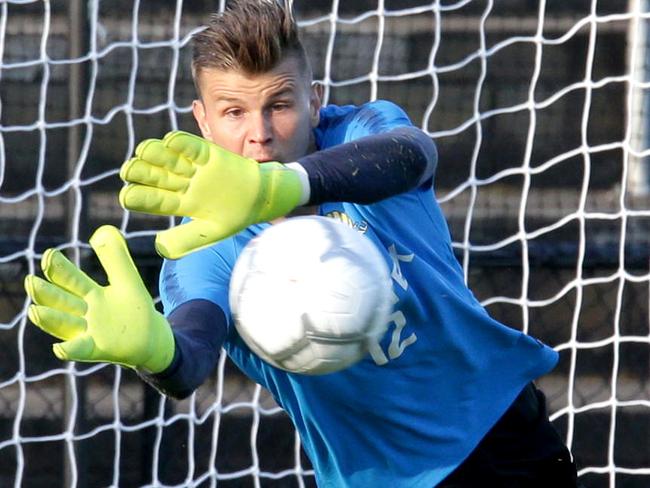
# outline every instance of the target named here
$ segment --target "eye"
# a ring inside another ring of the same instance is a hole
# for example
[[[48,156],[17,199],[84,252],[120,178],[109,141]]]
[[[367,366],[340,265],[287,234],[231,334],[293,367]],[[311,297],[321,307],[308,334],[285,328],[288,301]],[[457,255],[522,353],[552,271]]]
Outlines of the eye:
[[[287,109],[290,108],[290,103],[288,102],[277,102],[272,105],[272,110],[275,111],[282,111]]]
[[[229,118],[236,119],[240,118],[244,115],[244,111],[242,109],[238,108],[232,108],[225,111],[225,116]]]

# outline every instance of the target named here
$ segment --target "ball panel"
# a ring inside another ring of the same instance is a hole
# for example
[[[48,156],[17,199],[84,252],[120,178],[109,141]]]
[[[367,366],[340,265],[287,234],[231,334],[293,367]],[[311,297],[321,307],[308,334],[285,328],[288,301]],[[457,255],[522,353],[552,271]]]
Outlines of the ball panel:
[[[350,366],[358,361],[366,354],[367,350],[363,342],[343,343],[323,343],[310,341],[307,346],[286,359],[278,362],[281,368],[289,371],[307,374],[317,375],[335,372]]]
[[[248,336],[255,337],[255,342],[263,344],[266,352],[271,355],[281,354],[286,348],[288,344],[300,341],[304,337],[304,332],[300,317],[299,301],[287,300],[287,297],[295,296],[301,292],[285,280],[277,280],[265,273],[255,273],[249,279],[244,281],[238,295],[238,311],[235,317],[236,324],[246,324],[245,329]],[[243,327],[239,326],[238,330]]]

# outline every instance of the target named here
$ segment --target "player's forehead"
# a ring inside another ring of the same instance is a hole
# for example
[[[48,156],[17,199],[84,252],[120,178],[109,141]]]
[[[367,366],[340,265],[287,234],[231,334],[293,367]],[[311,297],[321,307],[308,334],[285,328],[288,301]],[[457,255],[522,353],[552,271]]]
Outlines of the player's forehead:
[[[292,92],[309,87],[311,82],[309,72],[302,67],[299,61],[293,58],[287,58],[270,70],[259,73],[252,73],[236,68],[223,69],[217,68],[206,68],[197,73],[199,86],[203,95],[211,98],[224,96],[228,93],[247,92],[252,92],[260,95],[265,94],[274,94],[280,91]]]

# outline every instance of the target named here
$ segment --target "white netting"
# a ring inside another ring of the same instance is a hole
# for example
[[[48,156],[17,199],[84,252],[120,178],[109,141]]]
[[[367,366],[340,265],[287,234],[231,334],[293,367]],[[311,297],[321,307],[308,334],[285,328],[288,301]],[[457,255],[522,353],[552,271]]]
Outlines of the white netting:
[[[551,416],[576,456],[586,486],[647,486],[650,478],[650,358],[648,242],[650,203],[648,192],[648,27],[650,16],[647,1],[616,2],[575,0],[565,2],[385,0],[294,0],[317,79],[324,81],[327,102],[341,104],[384,98],[395,100],[438,144],[440,156],[436,188],[471,288],[494,316],[551,344],[562,354],[558,368],[539,382],[549,399]],[[124,213],[117,204],[118,168],[140,140],[180,128],[196,132],[189,107],[194,94],[189,71],[189,38],[212,10],[222,8],[225,2],[144,0],[38,1],[0,1],[0,345],[0,486],[313,486],[313,475],[290,423],[267,394],[243,378],[223,359],[217,372],[189,401],[165,401],[128,371],[109,366],[59,363],[50,353],[51,339],[26,322],[26,298],[21,284],[25,273],[38,271],[38,260],[46,247],[59,246],[97,278],[103,279],[86,241],[98,224],[111,223],[125,231],[139,268],[155,295],[159,261],[152,253],[152,236],[170,220]]]

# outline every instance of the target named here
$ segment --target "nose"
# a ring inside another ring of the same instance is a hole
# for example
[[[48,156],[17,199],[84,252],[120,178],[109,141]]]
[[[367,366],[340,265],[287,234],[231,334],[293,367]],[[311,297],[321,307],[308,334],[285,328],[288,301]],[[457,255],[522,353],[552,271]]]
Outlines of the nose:
[[[251,118],[251,124],[249,132],[249,143],[256,144],[268,144],[272,139],[272,126],[268,115],[264,113],[254,113]]]

